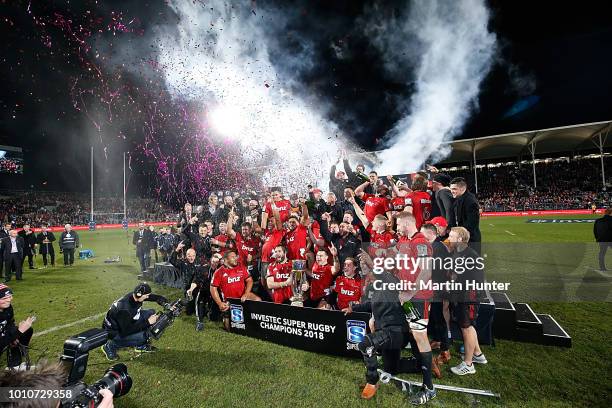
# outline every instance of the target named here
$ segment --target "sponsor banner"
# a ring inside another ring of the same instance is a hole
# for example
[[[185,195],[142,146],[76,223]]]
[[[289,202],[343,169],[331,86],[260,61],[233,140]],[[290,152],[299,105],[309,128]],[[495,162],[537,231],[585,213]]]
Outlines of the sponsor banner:
[[[126,229],[131,228],[137,228],[139,223],[123,223],[121,224],[94,224],[96,230],[103,229],[117,229],[122,228]],[[176,222],[167,221],[165,222],[147,222],[146,225],[149,226],[165,226],[176,225]],[[77,226],[73,225],[71,229],[79,231],[87,230],[91,230],[90,225],[79,225]],[[64,226],[53,226],[48,229],[53,232],[60,232],[64,230]],[[40,232],[42,228],[31,228],[35,232]],[[21,231],[21,228],[17,229]]]
[[[361,357],[361,353],[357,350],[357,346],[368,332],[369,313],[353,313],[345,316],[343,312],[293,306],[260,301],[246,301],[242,304],[239,299],[229,299],[230,305],[230,320],[231,332],[252,337],[303,350],[342,356]]]
[[[530,223],[553,223],[564,224],[575,223],[573,224],[580,223],[593,223],[597,220],[595,219],[529,219],[525,222]]]
[[[593,211],[589,209],[573,209],[571,210],[548,210],[536,211],[538,210],[530,211],[506,212],[484,212],[480,215],[485,216],[531,216],[540,215],[544,216],[551,215],[582,215],[593,214]],[[597,209],[594,214],[604,214],[604,209]]]

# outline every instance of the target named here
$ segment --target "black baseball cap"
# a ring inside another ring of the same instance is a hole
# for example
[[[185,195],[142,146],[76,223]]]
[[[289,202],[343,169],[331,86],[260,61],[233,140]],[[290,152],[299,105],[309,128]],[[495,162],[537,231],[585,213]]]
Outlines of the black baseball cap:
[[[137,297],[139,297],[152,293],[152,290],[149,284],[145,282],[142,282],[134,288],[133,294]]]
[[[434,174],[433,181],[441,184],[445,187],[446,187],[450,186],[451,178],[449,175],[443,173],[439,173],[435,175]]]
[[[0,284],[0,299],[11,295],[13,294],[12,290],[8,286],[4,284]]]

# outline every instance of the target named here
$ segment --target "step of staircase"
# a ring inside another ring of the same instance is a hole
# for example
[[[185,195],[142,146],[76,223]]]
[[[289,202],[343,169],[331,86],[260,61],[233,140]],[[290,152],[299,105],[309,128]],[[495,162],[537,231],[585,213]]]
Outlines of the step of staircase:
[[[537,317],[541,320],[543,328],[543,335],[542,333],[543,344],[570,348],[572,344],[572,338],[558,323],[551,315],[547,314],[537,314]]]
[[[495,315],[493,325],[493,330],[495,338],[512,339],[515,337],[516,327],[516,309],[506,294],[502,292],[490,292],[490,295],[495,305]]]
[[[530,306],[529,304],[525,303],[520,303],[516,302],[514,306],[516,310],[516,322],[517,328],[524,329],[540,334],[542,333],[542,322]]]

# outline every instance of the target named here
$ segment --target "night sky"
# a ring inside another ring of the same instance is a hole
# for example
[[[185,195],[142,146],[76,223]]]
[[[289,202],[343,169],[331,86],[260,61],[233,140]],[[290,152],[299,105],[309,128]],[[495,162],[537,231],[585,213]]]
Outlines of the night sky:
[[[15,186],[38,189],[89,191],[89,146],[94,143],[100,164],[97,168],[100,193],[117,194],[120,190],[121,151],[132,151],[130,192],[150,193],[155,167],[138,150],[144,139],[141,123],[145,118],[134,113],[109,144],[96,141],[91,121],[85,120],[86,113],[75,109],[75,98],[87,98],[91,95],[74,96],[74,77],[81,77],[79,84],[95,84],[95,74],[87,73],[89,59],[95,59],[95,47],[86,52],[87,42],[76,48],[72,34],[80,35],[78,26],[101,29],[87,38],[91,39],[98,35],[111,42],[113,35],[147,36],[152,28],[175,17],[164,1],[49,2],[2,0],[0,4],[2,31],[0,66],[3,84],[0,94],[0,144],[24,147],[26,172],[24,176],[3,176],[0,187]],[[492,17],[490,29],[498,36],[499,49],[493,68],[483,83],[479,99],[479,111],[470,118],[459,139],[612,119],[612,104],[608,101],[612,90],[612,25],[605,7],[585,3],[564,4],[545,2],[489,1]],[[287,36],[278,39],[277,52],[294,52],[299,45],[298,37],[308,38],[314,46],[315,67],[297,74],[312,94],[333,104],[329,116],[355,141],[366,150],[376,149],[382,136],[399,119],[398,100],[408,99],[413,91],[409,85],[396,82],[384,73],[380,54],[368,42],[355,23],[372,7],[372,1],[297,1]],[[132,112],[137,112],[145,98],[140,91],[142,80],[124,71],[120,80],[128,84],[126,104]],[[403,2],[384,2],[384,9],[392,14]],[[348,57],[337,59],[330,44],[339,46]],[[164,88],[153,79],[150,92],[161,95]],[[286,2],[277,2],[278,7],[289,7]],[[168,132],[176,131],[168,120]]]

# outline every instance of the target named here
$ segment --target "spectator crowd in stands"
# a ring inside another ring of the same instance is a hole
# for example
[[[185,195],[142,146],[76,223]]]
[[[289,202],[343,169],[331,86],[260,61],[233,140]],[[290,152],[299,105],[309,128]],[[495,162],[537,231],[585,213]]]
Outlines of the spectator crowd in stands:
[[[48,192],[6,192],[0,194],[0,220],[20,226],[27,223],[37,228],[44,224],[51,226],[59,226],[68,223],[75,225],[86,225],[90,220],[91,203],[87,194]],[[146,219],[173,222],[177,217],[169,208],[151,199],[139,199],[127,199],[127,211],[128,219]],[[94,202],[95,218],[96,223],[121,223],[123,216],[123,200],[119,198],[96,198]]]
[[[533,169],[531,164],[522,164],[519,168],[516,164],[484,167],[477,169],[478,193],[479,203],[483,211],[513,211],[579,209],[590,209],[593,204],[598,208],[607,207],[610,201],[610,192],[602,190],[602,182],[600,160],[596,159],[566,160],[549,160],[536,163],[536,176],[537,188],[533,187]],[[473,170],[460,170],[444,169],[453,177],[459,176],[467,179],[474,192],[474,175]],[[609,163],[607,157],[604,162]]]

